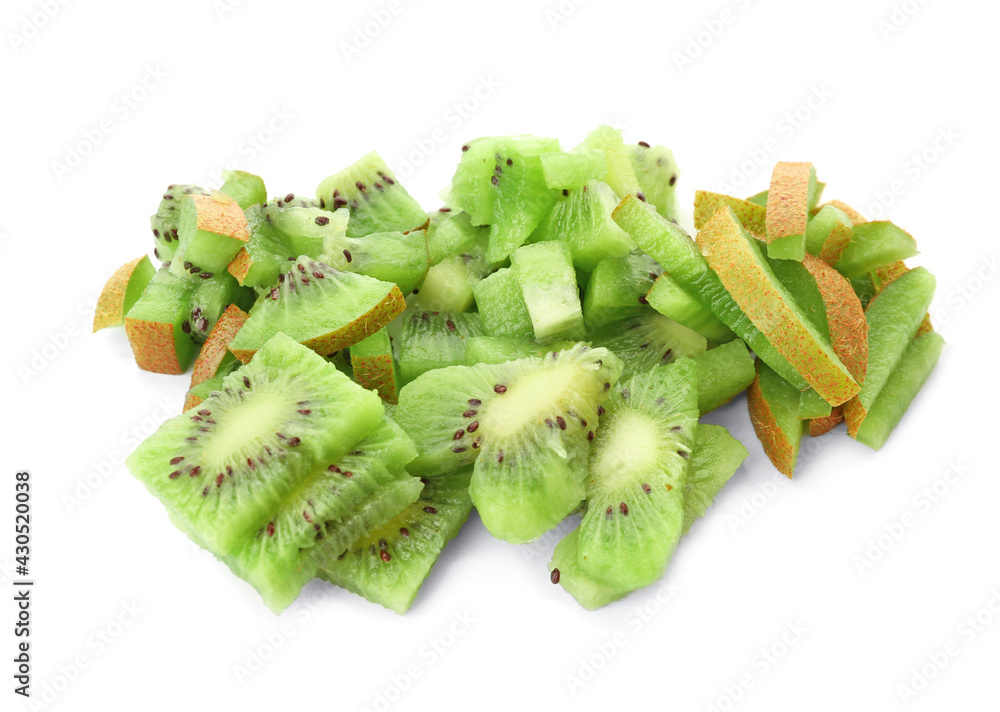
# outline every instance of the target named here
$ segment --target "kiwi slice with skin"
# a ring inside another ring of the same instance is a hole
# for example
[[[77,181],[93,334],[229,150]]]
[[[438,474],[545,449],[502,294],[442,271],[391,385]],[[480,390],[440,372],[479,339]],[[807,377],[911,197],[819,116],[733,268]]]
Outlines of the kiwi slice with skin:
[[[399,182],[380,156],[373,151],[347,168],[323,180],[315,190],[321,208],[333,211],[347,207],[351,217],[347,230],[347,237],[359,237],[381,232],[408,232],[426,225],[428,218],[427,214]]]
[[[698,190],[695,197],[694,210],[694,220],[695,228],[700,230],[711,218],[719,207],[723,205],[730,207],[745,229],[757,236],[766,235],[766,205],[752,202],[713,192]]]
[[[668,367],[640,374],[618,383],[607,401],[590,458],[587,485],[587,509],[580,524],[578,563],[591,578],[619,590],[632,590],[646,586],[661,576],[681,536],[688,460],[694,443],[694,429],[698,419],[696,369],[689,360],[682,360]]]
[[[279,277],[279,285],[260,297],[249,313],[249,318],[230,345],[230,349],[244,363],[249,362],[255,352],[276,333],[283,332],[321,354],[328,354],[359,342],[375,333],[404,310],[405,302],[397,286],[360,275],[339,271],[305,256],[290,264],[292,268]]]
[[[588,278],[583,303],[583,314],[586,325],[590,328],[597,328],[607,324],[624,320],[647,312],[647,295],[662,271],[660,266],[652,257],[636,251],[621,257],[609,257],[598,262]]]
[[[168,263],[172,260],[179,246],[179,232],[180,206],[184,197],[190,195],[207,195],[208,191],[196,185],[171,184],[163,194],[157,210],[150,218],[150,224],[155,243],[154,254],[161,262]]]
[[[191,295],[189,305],[190,315],[187,321],[189,325],[189,336],[196,343],[200,344],[204,342],[217,321],[228,306],[234,304],[243,309],[250,309],[255,300],[256,296],[253,290],[239,285],[236,279],[226,272],[199,278]]]
[[[125,316],[125,329],[136,363],[141,369],[157,373],[180,374],[184,372],[195,357],[197,347],[190,337],[190,301],[197,284],[191,280],[173,275],[167,268],[161,267],[152,277],[141,295]]]
[[[514,271],[509,268],[502,268],[477,283],[473,289],[483,328],[488,335],[527,339],[534,339],[534,331],[530,315]]]
[[[677,220],[678,210],[675,191],[680,172],[672,151],[661,145],[651,146],[645,142],[641,142],[630,147],[629,156],[632,167],[644,198],[667,220]]]
[[[234,359],[219,366],[218,372],[210,378],[190,387],[185,396],[182,412],[186,412],[198,406],[213,393],[222,389],[225,377],[237,369],[241,364],[238,360]]]
[[[251,363],[224,377],[221,390],[212,393],[197,411],[189,411],[167,421],[128,458],[127,465],[134,475],[178,517],[203,545],[218,556],[233,555],[265,526],[279,506],[307,483],[316,470],[342,458],[384,419],[380,398],[350,381],[330,364],[281,333],[263,345]]]
[[[240,249],[227,266],[227,270],[242,286],[269,287],[277,283],[279,275],[288,268],[288,262],[293,260],[301,253],[289,244],[265,213],[264,206],[254,205],[247,208],[245,212],[250,236],[246,244]]]
[[[843,211],[833,205],[825,205],[813,216],[809,218],[806,229],[806,252],[818,256],[822,254],[827,242],[831,240],[831,245],[843,243],[845,247],[847,241],[849,241],[853,224],[849,216]]]
[[[483,334],[478,313],[462,314],[419,311],[404,316],[403,329],[400,341],[399,369],[403,385],[409,383],[425,372],[454,365],[465,364],[466,339]]]
[[[659,275],[644,298],[648,305],[665,316],[699,333],[712,343],[725,343],[738,337],[708,309],[667,273]]]
[[[696,332],[652,310],[647,310],[647,314],[618,323],[606,326],[592,333],[590,339],[593,346],[606,348],[616,353],[625,365],[620,379],[626,380],[638,373],[651,370],[672,363],[678,358],[699,356],[707,351],[707,340]]]
[[[817,183],[815,169],[811,163],[778,162],[774,167],[769,188],[765,215],[767,250],[768,256],[775,259],[801,260],[806,250],[806,231],[810,206],[814,204],[817,191]]]
[[[597,420],[597,410],[619,377],[623,364],[612,352],[580,345],[573,349],[496,365],[458,366],[428,372],[403,388],[394,418],[417,442],[420,453],[410,466],[411,473],[428,476],[446,473],[475,463],[470,493],[487,529],[497,537],[517,543],[531,541],[556,525],[583,500],[587,456]]]
[[[249,226],[243,210],[234,199],[217,191],[209,195],[192,194],[185,197],[180,204],[178,228],[179,234],[179,245],[170,264],[170,271],[178,276],[203,273],[210,274],[225,272],[230,262],[250,238]]]
[[[566,198],[555,205],[532,235],[532,242],[557,241],[564,243],[569,249],[574,267],[591,273],[602,259],[627,256],[635,247],[635,243],[610,217],[619,200],[609,185],[601,181],[591,180],[579,188],[571,190]]]
[[[873,296],[881,291],[893,281],[910,270],[903,261],[898,261],[877,269],[870,273],[873,289]],[[925,314],[924,318],[917,332],[917,337],[934,330],[929,314]]]
[[[800,443],[807,424],[800,417],[799,408],[801,393],[776,373],[765,363],[758,358],[756,365],[757,375],[747,392],[747,400],[751,421],[765,453],[779,472],[792,479],[799,451]]]
[[[221,373],[225,375],[232,371],[239,362],[229,350],[229,344],[249,316],[238,305],[229,305],[212,328],[195,361],[188,393],[184,406],[185,411],[201,402],[205,396],[191,393],[199,384],[214,378]]]
[[[512,268],[530,317],[535,338],[539,340],[555,338],[576,339],[582,338],[585,332],[582,309],[576,276],[568,249],[563,243],[546,242],[527,245],[516,250],[511,256]]]
[[[919,255],[914,238],[889,221],[874,221],[856,225],[852,228],[850,241],[846,244],[839,258],[834,265],[837,270],[849,278]]]
[[[118,268],[108,280],[103,288],[96,305],[92,331],[96,332],[102,329],[123,324],[125,316],[139,298],[157,270],[147,256],[143,255]]]
[[[398,365],[393,350],[391,340],[386,329],[383,329],[350,347],[350,357],[353,377],[357,383],[367,389],[376,391],[384,401],[394,404],[398,402],[398,391],[402,384]]]
[[[427,479],[419,498],[387,523],[365,534],[340,555],[319,559],[320,577],[401,615],[408,610],[447,543],[455,537],[471,512],[472,502],[468,492],[471,467],[455,473]]]

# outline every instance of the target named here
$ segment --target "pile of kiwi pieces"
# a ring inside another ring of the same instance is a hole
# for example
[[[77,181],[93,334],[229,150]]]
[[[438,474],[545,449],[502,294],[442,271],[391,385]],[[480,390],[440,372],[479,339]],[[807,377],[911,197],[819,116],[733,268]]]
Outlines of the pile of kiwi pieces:
[[[888,221],[870,222],[838,200],[820,204],[823,187],[810,163],[778,163],[767,191],[745,199],[698,190],[694,207],[695,238],[677,224],[677,165],[669,148],[624,142],[619,131],[602,125],[570,152],[554,140],[530,136],[481,138],[465,145],[442,209],[427,214],[374,152],[320,183],[313,199],[287,194],[269,200],[261,177],[231,170],[218,192],[171,184],[151,220],[158,268],[144,255],[114,273],[99,300],[94,330],[122,323],[140,369],[181,375],[195,363],[183,413],[165,423],[128,458],[129,469],[166,507],[173,523],[253,586],[276,613],[294,601],[304,584],[317,576],[400,613],[408,609],[441,552],[475,508],[493,536],[515,543],[532,542],[573,514],[580,524],[555,547],[548,575],[588,609],[602,606],[661,578],[677,544],[748,455],[724,427],[699,423],[700,417],[744,392],[755,431],[774,466],[791,478],[803,436],[818,437],[845,421],[849,437],[880,449],[933,369],[944,345],[926,314],[935,287],[931,273],[903,262],[917,254],[913,237]]]

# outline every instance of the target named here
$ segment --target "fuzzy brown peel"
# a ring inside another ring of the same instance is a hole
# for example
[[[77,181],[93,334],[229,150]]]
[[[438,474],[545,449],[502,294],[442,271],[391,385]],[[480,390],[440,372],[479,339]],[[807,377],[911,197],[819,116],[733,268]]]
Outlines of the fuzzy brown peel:
[[[164,322],[157,322],[133,319],[125,319],[126,332],[136,362],[140,369],[156,373],[178,375],[183,373],[187,364],[180,363],[175,342],[175,336],[172,324]]]
[[[147,284],[155,271],[147,256],[143,255],[121,266],[107,281],[98,299],[93,322],[93,333],[108,327],[123,325],[124,317],[131,305],[126,303],[128,290],[133,278],[144,280]],[[145,284],[135,286],[144,288]]]
[[[747,389],[747,400],[751,421],[755,432],[766,454],[774,466],[787,477],[792,478],[797,456],[795,449],[776,422],[775,416],[761,389],[759,375]]]
[[[863,382],[867,367],[868,355],[868,327],[861,302],[848,280],[825,262],[806,253],[803,264],[815,280],[826,307],[826,314],[832,348],[859,385]]]
[[[192,195],[188,198],[194,202],[196,218],[196,229],[230,237],[244,243],[249,241],[250,235],[248,223],[244,212],[237,202],[223,193],[216,192],[211,195]]]
[[[762,237],[766,234],[766,207],[741,199],[713,192],[698,190],[695,197],[694,208],[694,223],[696,229],[701,229],[711,218],[720,205],[725,205],[731,208],[744,227],[753,234]]]
[[[805,162],[778,162],[774,168],[769,189],[766,210],[766,241],[771,242],[779,239],[805,234],[809,211],[808,207],[810,180],[813,164]]]
[[[228,352],[228,345],[248,318],[248,314],[233,303],[227,307],[214,326],[206,339],[194,364],[191,381],[189,388],[193,388],[203,382],[213,377],[217,374],[220,363]]]
[[[812,419],[808,421],[808,434],[812,437],[818,437],[832,430],[838,425],[844,421],[844,417],[843,406],[838,406],[832,409],[830,416]]]

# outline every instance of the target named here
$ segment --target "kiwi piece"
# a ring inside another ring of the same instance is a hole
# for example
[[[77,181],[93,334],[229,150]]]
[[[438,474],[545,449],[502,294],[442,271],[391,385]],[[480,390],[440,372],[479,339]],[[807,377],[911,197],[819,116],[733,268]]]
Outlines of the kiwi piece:
[[[191,280],[175,276],[165,267],[161,267],[152,277],[141,295],[125,316],[126,333],[137,365],[144,370],[157,373],[182,374],[194,358],[197,348],[190,336],[190,300],[198,284]]]
[[[474,225],[490,225],[490,238],[486,258],[492,262],[501,262],[525,242],[556,202],[557,193],[546,186],[542,171],[540,154],[559,150],[558,142],[552,139],[529,136],[513,137],[490,137],[478,139],[463,147],[463,155],[452,181],[451,198],[455,205],[469,214]]]
[[[583,500],[589,442],[594,436],[598,409],[623,369],[620,360],[608,350],[580,345],[573,349],[496,365],[458,366],[428,372],[403,388],[394,417],[418,445],[420,452],[409,468],[412,473],[427,476],[450,472],[475,463],[470,493],[486,527],[494,536],[517,543],[529,542],[557,524]]]
[[[698,406],[701,416],[728,402],[748,388],[756,376],[753,357],[742,340],[736,339],[692,357],[697,367],[698,383]]]
[[[834,265],[839,272],[850,278],[917,255],[916,243],[912,236],[889,221],[875,221],[855,225],[852,230],[851,239]]]
[[[699,356],[707,351],[707,340],[696,332],[650,309],[645,315],[607,326],[594,332],[590,339],[593,346],[604,347],[615,353],[625,363],[621,379],[626,380],[638,373],[672,363],[678,358]]]
[[[431,266],[419,288],[419,292],[412,302],[414,306],[432,311],[462,312],[471,310],[475,304],[475,285],[494,271],[496,265],[486,259],[489,236],[488,229],[471,225],[470,217],[465,213],[458,213],[444,221],[434,233],[434,247],[429,244]]]
[[[823,417],[808,419],[806,432],[811,437],[818,437],[831,431],[838,425],[844,421],[843,406],[833,407],[829,415]]]
[[[686,534],[695,520],[703,515],[725,483],[730,479],[748,454],[746,449],[721,426],[698,424],[695,429],[695,442],[688,465],[687,481],[685,486],[682,534]],[[625,596],[630,591],[602,583],[587,574],[579,562],[579,543],[580,529],[576,528],[556,546],[549,568],[551,582],[562,585],[585,609],[594,610]]]
[[[225,310],[211,329],[195,361],[189,388],[189,398],[185,402],[184,411],[197,404],[191,400],[191,390],[201,383],[214,378],[222,372],[229,373],[239,362],[229,350],[229,345],[248,317],[247,313],[237,305],[231,304]]]
[[[856,225],[867,222],[867,220],[861,213],[842,201],[834,199],[819,207],[820,210],[828,205],[837,208],[848,216],[852,224]]]
[[[722,426],[699,423],[695,429],[695,441],[688,468],[688,477],[685,489],[683,533],[687,533],[695,521],[704,516],[717,494],[730,479],[749,455],[747,449]]]
[[[610,218],[619,201],[609,184],[591,179],[579,188],[568,191],[566,199],[556,204],[531,236],[533,242],[548,241],[559,241],[568,246],[574,266],[587,272],[592,272],[600,261],[607,258],[624,257],[635,248],[635,244],[625,231]]]
[[[811,204],[815,203],[817,185],[815,169],[811,163],[778,162],[774,167],[769,188],[765,215],[767,250],[768,255],[775,259],[801,260],[805,252],[807,223]]]
[[[486,333],[493,336],[503,336],[524,339],[530,339],[534,337],[533,325],[514,271],[508,268],[504,268],[497,271],[477,283],[473,289],[483,328]]]
[[[235,304],[242,309],[250,309],[257,297],[249,287],[241,287],[235,278],[226,272],[214,275],[203,276],[197,280],[189,302],[190,315],[188,319],[190,326],[189,336],[197,344],[202,344],[228,305]]]
[[[186,412],[198,406],[214,392],[222,390],[224,378],[234,371],[242,364],[234,359],[221,365],[216,375],[189,388],[185,395],[185,399],[182,408],[182,412]]]
[[[186,276],[190,274],[211,274],[225,272],[230,262],[249,240],[250,234],[248,223],[242,208],[230,197],[217,191],[209,195],[190,194],[181,201],[179,212],[179,245],[170,265],[171,272],[178,276]]]
[[[323,180],[315,190],[321,208],[333,211],[346,207],[351,213],[347,231],[348,237],[359,237],[381,232],[408,232],[424,226],[428,220],[427,214],[399,182],[380,156],[373,151],[347,168]]]
[[[421,311],[415,311],[405,317],[400,342],[399,370],[403,384],[409,383],[425,372],[453,365],[461,365],[465,363],[466,340],[471,337],[483,335],[478,313],[448,313]]]
[[[587,282],[583,303],[583,314],[586,325],[590,328],[597,328],[647,313],[647,295],[662,270],[654,259],[638,250],[622,257],[611,257],[601,260],[593,270]]]
[[[936,284],[933,275],[921,266],[905,273],[886,286],[869,304],[864,313],[868,326],[868,360],[866,376],[859,393],[843,406],[849,434],[854,438],[900,360],[904,352],[914,339],[933,297]]]
[[[873,289],[873,296],[882,290],[897,278],[910,270],[903,261],[899,261],[877,269],[870,273]],[[925,314],[924,318],[917,332],[917,337],[934,330],[929,314]]]
[[[512,268],[530,317],[535,338],[539,340],[555,338],[576,339],[582,338],[585,332],[579,291],[569,252],[563,243],[547,242],[522,246],[511,255]]]
[[[274,511],[306,482],[315,470],[343,457],[384,419],[379,397],[350,381],[330,364],[281,333],[263,345],[251,363],[224,377],[221,390],[212,393],[195,413],[188,412],[168,420],[127,459],[131,472],[187,526],[201,543],[219,556],[234,553],[267,524]]]
[[[498,364],[530,357],[544,356],[554,351],[561,351],[573,349],[577,346],[579,342],[563,341],[539,342],[522,340],[509,337],[476,336],[466,339],[465,365],[471,366],[482,363],[489,364]]]
[[[881,449],[936,365],[945,344],[944,339],[933,330],[917,336],[904,351],[854,435],[858,441],[876,450]]]
[[[420,589],[447,543],[456,536],[471,512],[472,504],[468,491],[471,467],[459,472],[426,480],[419,498],[388,522],[357,539],[342,555],[319,560],[320,577],[401,615],[410,608]]]
[[[846,213],[833,205],[825,205],[812,217],[808,221],[806,229],[806,252],[818,256],[822,254],[828,240],[832,240],[831,247],[842,242],[846,247],[846,241],[849,241],[853,223]]]
[[[594,180],[601,181],[607,176],[607,162],[603,151],[599,149],[589,149],[570,152],[558,152],[544,153],[540,155],[543,177],[546,184],[549,188],[559,190],[571,190],[579,188],[589,181]]]
[[[680,172],[672,151],[661,145],[651,146],[644,141],[630,147],[629,158],[641,191],[646,201],[655,207],[662,216],[669,220],[677,220],[678,210],[675,191]]]
[[[858,392],[859,385],[824,337],[809,320],[786,289],[777,278],[762,254],[758,241],[744,230],[730,209],[723,206],[698,234],[698,245],[712,270],[717,274],[726,290],[750,321],[759,329],[771,348],[767,352],[746,338],[760,358],[772,365],[772,361],[782,367],[788,364],[797,372],[792,382],[797,388],[803,380],[833,406],[843,403]],[[783,358],[773,359],[775,351]]]
[[[251,206],[266,203],[267,199],[265,185],[263,179],[255,174],[238,170],[223,170],[224,182],[219,191],[234,199],[241,209],[245,210]]]
[[[150,218],[150,224],[155,243],[154,254],[161,262],[168,263],[172,260],[179,245],[179,230],[180,208],[183,198],[189,195],[207,195],[208,191],[196,185],[171,184],[163,194],[157,210]]]
[[[376,391],[384,401],[394,404],[398,402],[398,391],[401,386],[400,372],[393,351],[391,340],[385,328],[350,347],[350,359],[353,377],[357,383],[367,389]]]
[[[276,333],[282,332],[321,354],[328,354],[359,342],[381,329],[405,308],[405,302],[397,286],[368,277],[338,270],[306,257],[300,257],[279,279],[279,285],[262,295],[250,311],[250,316],[230,345],[230,349],[244,363],[249,362],[255,352]]]
[[[227,266],[227,270],[238,282],[241,286],[269,287],[277,283],[279,275],[288,267],[288,262],[295,259],[301,253],[289,244],[265,213],[264,207],[260,205],[253,205],[244,210],[250,236],[246,244],[240,249]]]
[[[681,536],[688,460],[694,443],[694,429],[698,419],[696,369],[689,360],[681,360],[669,367],[638,374],[619,383],[608,398],[589,462],[587,486],[587,508],[580,525],[578,563],[591,578],[619,590],[634,590],[650,584],[661,576]]]
[[[792,479],[800,444],[806,426],[800,416],[799,406],[801,395],[797,388],[787,382],[759,358],[756,363],[757,375],[746,393],[751,422],[767,456],[778,471]]]
[[[720,206],[724,205],[730,207],[745,229],[758,236],[766,236],[766,205],[752,202],[713,192],[698,190],[695,195],[694,210],[694,223],[696,229],[701,229],[711,218]]]
[[[604,179],[611,187],[621,200],[629,195],[637,195],[643,191],[633,166],[629,150],[625,145],[620,131],[608,125],[601,125],[587,136],[583,143],[573,151],[600,150],[604,153],[607,171]],[[645,196],[641,196],[640,200],[645,200]]]
[[[667,273],[659,275],[644,298],[648,305],[665,316],[699,333],[712,343],[725,343],[738,337],[706,307],[697,300],[683,287]]]
[[[93,324],[93,332],[113,326],[123,325],[125,316],[138,300],[149,283],[156,271],[148,257],[144,255],[126,263],[116,270],[103,287],[96,306]]]
[[[772,346],[750,318],[743,312],[723,285],[716,273],[710,269],[698,247],[684,231],[635,198],[630,197],[623,200],[613,216],[632,236],[640,247],[656,259],[669,272],[672,279],[689,295],[704,307],[714,313],[717,319],[741,338],[756,354],[765,355],[787,380],[804,389],[810,385],[776,348]],[[665,310],[667,316],[693,328],[692,324]]]
[[[436,265],[448,258],[488,245],[489,237],[489,227],[473,225],[470,214],[460,211],[449,211],[435,227],[427,230],[427,236],[430,265]]]

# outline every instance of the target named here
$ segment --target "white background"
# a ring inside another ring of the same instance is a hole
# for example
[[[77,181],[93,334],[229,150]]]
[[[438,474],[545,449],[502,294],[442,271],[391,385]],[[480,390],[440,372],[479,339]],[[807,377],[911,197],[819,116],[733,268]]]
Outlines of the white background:
[[[394,710],[547,708],[719,710],[998,709],[995,675],[1000,653],[1000,480],[995,458],[997,259],[997,4],[985,2],[723,0],[707,3],[569,2],[263,2],[67,2],[45,17],[41,1],[7,0],[1,13],[0,252],[7,305],[2,342],[3,414],[0,562],[4,562],[0,675],[4,710],[23,707],[10,690],[13,472],[24,467],[33,472],[34,691],[51,701],[46,710],[375,709],[378,694],[389,694]],[[253,591],[169,525],[162,507],[118,464],[134,438],[179,410],[188,379],[137,371],[121,329],[90,336],[91,305],[106,278],[122,263],[153,248],[147,220],[168,182],[206,182],[229,162],[264,176],[273,194],[311,194],[320,179],[376,148],[429,210],[437,207],[464,140],[481,135],[531,132],[558,137],[571,148],[601,121],[622,127],[627,140],[668,144],[681,164],[680,194],[687,213],[696,187],[750,194],[765,188],[775,160],[813,160],[828,192],[869,214],[890,217],[918,238],[923,263],[939,277],[934,322],[949,343],[937,371],[887,446],[877,454],[838,433],[808,444],[794,482],[776,475],[753,436],[742,399],[708,418],[729,426],[752,456],[679,549],[663,583],[591,614],[549,582],[546,566],[555,538],[521,548],[492,539],[474,517],[446,553],[410,612],[403,618],[341,591],[313,584],[281,618],[271,615]],[[898,688],[951,641],[958,653],[905,705]],[[882,541],[881,560],[859,572],[858,557],[908,512],[914,525]],[[365,39],[366,22],[392,7],[389,22]],[[88,154],[67,173],[57,168],[74,149]],[[973,635],[962,621],[978,613],[984,623]],[[574,691],[567,675],[588,678]],[[240,681],[237,666],[258,668]],[[368,45],[345,56],[351,42]]]

